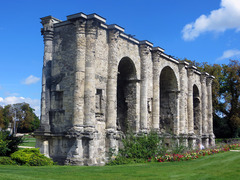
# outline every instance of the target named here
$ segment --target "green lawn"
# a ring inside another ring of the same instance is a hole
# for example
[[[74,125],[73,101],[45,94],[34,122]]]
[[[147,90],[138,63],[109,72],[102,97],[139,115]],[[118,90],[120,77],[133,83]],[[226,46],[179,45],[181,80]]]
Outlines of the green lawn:
[[[240,175],[240,152],[227,152],[218,154],[204,157],[199,159],[190,161],[166,163],[150,163],[130,165],[113,166],[95,167],[60,166],[35,167],[19,166],[12,166],[8,165],[2,166],[0,164],[0,179],[8,180],[21,179],[27,180],[38,179],[45,179],[43,180],[54,179],[60,180],[64,179],[68,180],[77,179],[93,179],[100,180],[117,179],[121,180],[136,179],[176,179],[174,180],[183,179],[188,179],[192,180],[197,179],[239,179]]]
[[[24,142],[19,146],[26,146],[31,147],[35,147],[36,141],[36,139],[32,137],[24,137]]]

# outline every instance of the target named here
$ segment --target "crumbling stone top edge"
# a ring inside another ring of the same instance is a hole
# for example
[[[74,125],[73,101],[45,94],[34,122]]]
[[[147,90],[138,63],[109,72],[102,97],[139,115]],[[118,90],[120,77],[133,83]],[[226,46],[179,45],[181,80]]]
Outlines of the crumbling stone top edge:
[[[57,22],[62,22],[62,21],[58,19],[53,17],[54,16],[48,15],[50,16],[47,16],[40,18],[42,21],[42,22],[46,21],[46,22],[52,19],[53,20]]]
[[[215,77],[216,76],[210,75],[206,78],[215,79]]]
[[[89,17],[87,15],[81,12],[79,13],[78,13],[67,16],[67,20],[74,20],[72,19],[82,18],[86,19]]]
[[[106,23],[106,19],[95,13],[92,14],[88,15],[87,14],[87,19],[96,19],[104,23]]]
[[[202,72],[201,75],[208,76],[209,76],[209,73],[206,72]]]
[[[120,31],[120,32],[124,32],[124,28],[123,28],[120,26],[116,24],[112,24],[107,26],[109,30],[110,29],[116,29]]]
[[[156,46],[158,47],[154,47],[153,46],[152,51],[159,51],[163,53],[165,50],[163,48]]]
[[[131,36],[124,33],[120,33],[120,36],[128,40],[133,42],[134,43],[139,44],[139,40],[136,39],[132,37]]]
[[[140,41],[139,44],[141,45],[145,44],[151,47],[153,47],[153,43],[152,43],[147,40],[142,40],[144,41]]]
[[[54,24],[54,27],[59,27],[64,26],[72,23],[68,21],[64,21]]]
[[[173,63],[179,64],[179,61],[175,59],[169,55],[168,55],[164,53],[163,53],[160,55],[170,61],[175,62]]]

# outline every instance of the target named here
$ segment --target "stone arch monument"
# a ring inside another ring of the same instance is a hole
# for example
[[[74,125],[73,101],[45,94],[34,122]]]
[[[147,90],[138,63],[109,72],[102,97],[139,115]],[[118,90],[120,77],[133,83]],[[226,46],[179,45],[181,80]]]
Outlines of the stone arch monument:
[[[213,132],[212,109],[212,81],[214,77],[206,73],[199,72],[196,67],[190,65],[186,62],[181,62],[164,53],[164,49],[155,46],[147,40],[140,41],[125,33],[123,28],[115,24],[107,25],[104,18],[96,14],[87,15],[83,13],[79,13],[68,16],[66,21],[61,21],[51,16],[41,18],[43,27],[41,31],[44,39],[44,57],[42,75],[41,116],[41,127],[34,133],[37,140],[37,145],[44,154],[63,164],[88,165],[100,165],[106,163],[107,153],[110,148],[118,149],[122,135],[129,131],[136,133],[147,133],[151,130],[155,130],[162,136],[177,139],[183,139],[186,146],[190,144],[195,145],[196,141],[203,143],[205,147],[215,144],[215,138]]]

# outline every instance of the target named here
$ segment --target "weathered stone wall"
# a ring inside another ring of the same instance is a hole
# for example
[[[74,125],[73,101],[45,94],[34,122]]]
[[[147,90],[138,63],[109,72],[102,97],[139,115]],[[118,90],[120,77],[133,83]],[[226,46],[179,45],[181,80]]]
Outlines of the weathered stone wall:
[[[163,49],[158,47],[153,47],[153,44],[147,41],[140,41],[124,33],[124,29],[117,25],[107,25],[105,19],[95,14],[87,15],[81,13],[68,16],[64,22],[50,16],[42,18],[44,43],[45,44],[43,69],[41,109],[41,126],[35,133],[37,140],[37,145],[44,154],[63,164],[86,165],[101,165],[107,161],[109,148],[117,150],[121,145],[121,137],[128,132],[141,133],[147,133],[153,129],[166,138],[183,139],[184,145],[196,146],[196,143],[202,143],[206,146],[214,144],[214,135],[212,130],[211,85],[212,77],[205,73],[201,73],[194,67],[189,66],[188,62],[180,62],[165,53]]]

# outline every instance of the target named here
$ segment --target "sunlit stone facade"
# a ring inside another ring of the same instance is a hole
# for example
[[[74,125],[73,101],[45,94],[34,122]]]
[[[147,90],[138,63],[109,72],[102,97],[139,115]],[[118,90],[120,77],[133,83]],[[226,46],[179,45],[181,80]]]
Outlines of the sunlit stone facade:
[[[157,131],[159,135],[168,139],[173,139],[178,142],[180,141],[186,145],[196,146],[196,143],[201,143],[206,147],[215,143],[215,138],[213,133],[212,112],[212,96],[211,85],[214,77],[206,73],[201,73],[194,67],[185,62],[180,62],[165,53],[162,48],[153,46],[149,41],[140,41],[125,33],[123,28],[115,24],[107,25],[105,19],[96,14],[87,15],[80,13],[68,16],[66,21],[61,21],[51,16],[41,18],[43,27],[41,31],[44,39],[44,54],[42,84],[41,111],[41,126],[35,133],[37,140],[37,145],[44,154],[63,164],[84,165],[101,165],[106,162],[109,149],[112,148],[117,150],[122,136],[129,131],[136,133],[147,133],[151,130]]]

